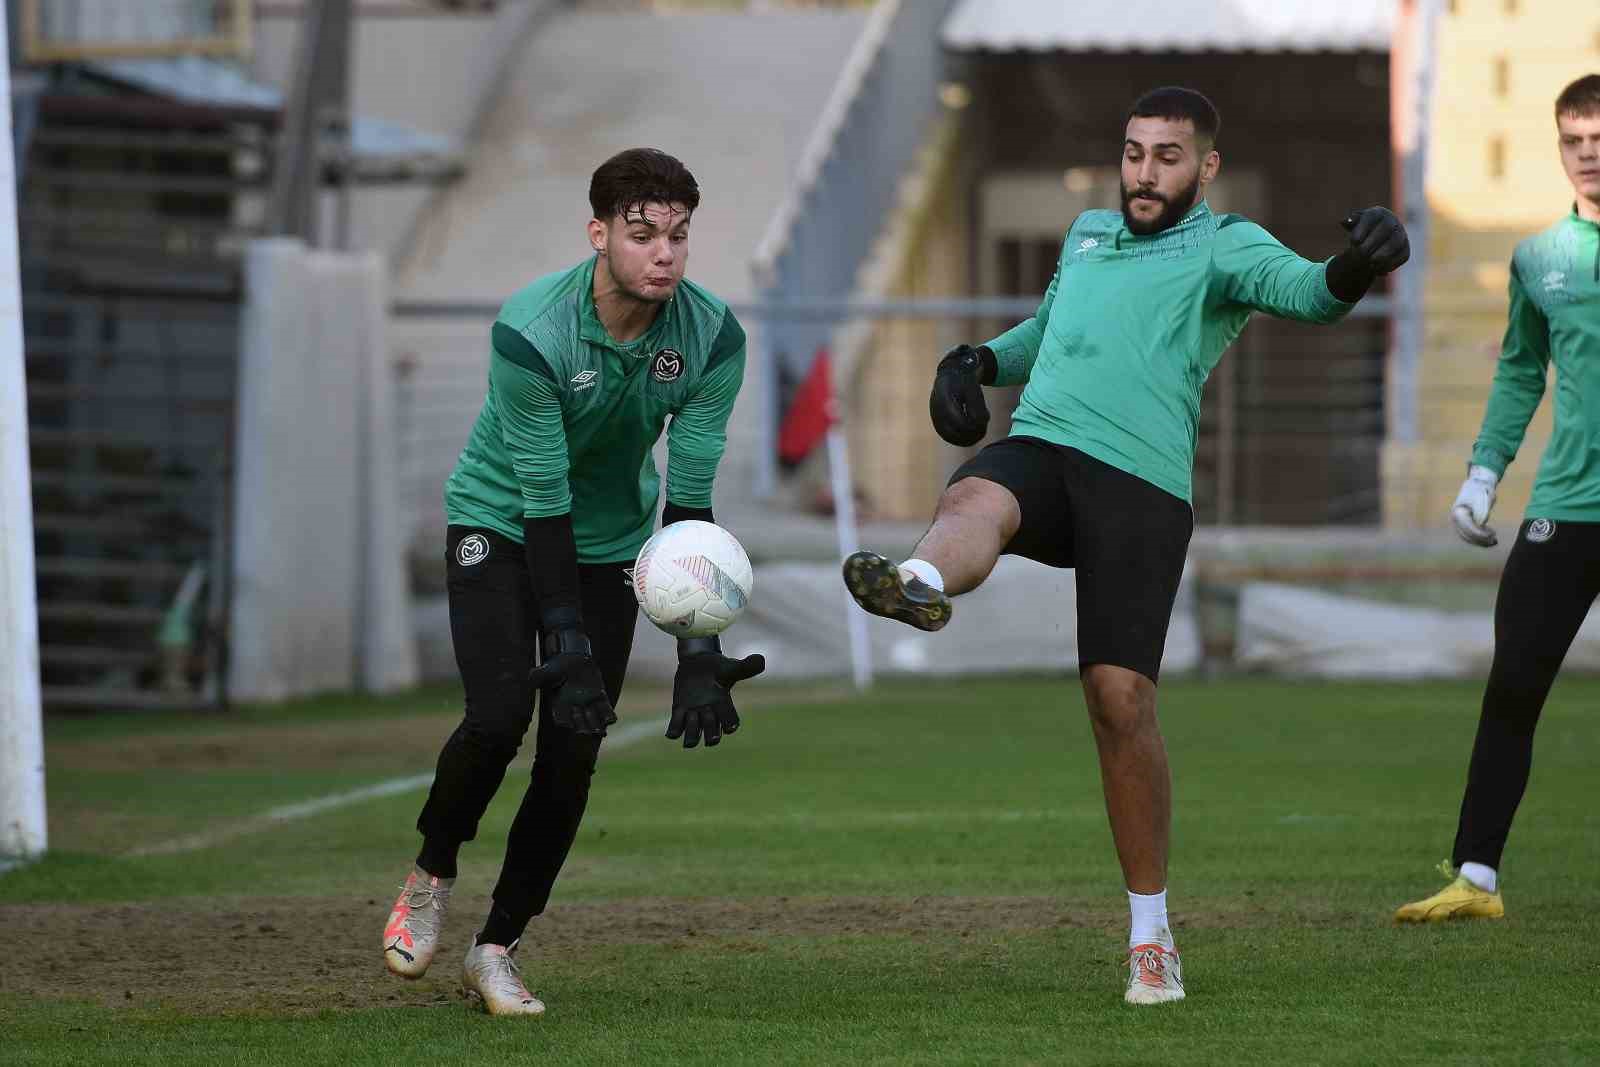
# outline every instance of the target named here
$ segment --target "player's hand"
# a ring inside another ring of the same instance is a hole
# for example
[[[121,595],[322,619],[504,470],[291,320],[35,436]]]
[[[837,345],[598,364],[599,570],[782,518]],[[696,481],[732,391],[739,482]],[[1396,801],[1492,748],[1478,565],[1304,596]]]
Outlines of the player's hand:
[[[985,402],[980,376],[982,362],[977,349],[964,344],[951,349],[939,363],[930,398],[930,415],[936,431],[945,441],[958,446],[970,446],[981,440],[987,431],[990,416]]]
[[[529,681],[543,696],[554,722],[559,726],[579,733],[604,736],[608,726],[618,721],[607,695],[600,671],[592,656],[587,636],[577,630],[565,630],[546,638],[545,660],[529,674]]]
[[[1384,275],[1396,270],[1409,260],[1409,240],[1404,227],[1397,216],[1387,208],[1377,206],[1350,213],[1341,223],[1348,233],[1351,250],[1372,275]]]
[[[669,739],[683,738],[684,749],[695,747],[703,736],[708,747],[717,745],[724,734],[732,734],[739,728],[740,719],[731,699],[731,687],[738,682],[757,676],[765,670],[765,658],[757,653],[738,660],[723,655],[717,642],[713,639],[688,639],[680,642],[680,660],[675,678],[671,715],[665,736]]]
[[[1498,477],[1490,468],[1471,464],[1468,476],[1460,490],[1451,511],[1451,519],[1460,537],[1471,544],[1482,547],[1490,547],[1497,544],[1497,536],[1486,524],[1495,500]]]

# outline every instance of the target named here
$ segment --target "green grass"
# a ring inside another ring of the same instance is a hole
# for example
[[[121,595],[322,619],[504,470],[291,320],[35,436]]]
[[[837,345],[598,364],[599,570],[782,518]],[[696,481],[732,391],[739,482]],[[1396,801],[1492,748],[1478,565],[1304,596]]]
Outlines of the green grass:
[[[603,756],[588,814],[550,916],[681,905],[690,927],[721,909],[753,908],[773,923],[698,935],[603,934],[540,954],[538,923],[523,956],[531,983],[551,1006],[532,1026],[471,1014],[449,996],[456,955],[393,1003],[365,970],[382,968],[372,951],[386,898],[369,929],[329,929],[329,951],[353,960],[364,985],[340,997],[339,965],[216,946],[227,967],[329,989],[320,1012],[254,1007],[249,997],[219,1013],[215,1000],[115,990],[43,997],[15,976],[0,980],[0,1063],[1592,1062],[1600,1048],[1600,989],[1591,947],[1600,929],[1600,809],[1593,802],[1600,682],[1566,679],[1556,687],[1540,728],[1531,785],[1505,859],[1509,919],[1497,924],[1395,929],[1387,920],[1394,906],[1437,885],[1431,865],[1448,852],[1480,691],[1476,684],[1329,685],[1256,681],[1170,682],[1161,691],[1176,794],[1171,901],[1191,996],[1181,1005],[1138,1011],[1120,1003],[1125,913],[1094,755],[1076,684],[1060,679],[889,684],[860,700],[775,699],[747,711],[745,730],[716,750],[687,752],[653,738]],[[419,793],[369,801],[184,855],[126,858],[128,848],[239,819],[270,807],[425,769],[456,718],[456,696],[447,689],[392,700],[318,701],[229,718],[101,718],[50,723],[48,776],[55,850],[42,862],[0,877],[0,929],[10,907],[76,903],[93,909],[159,901],[166,910],[388,897],[411,855]],[[482,896],[494,878],[505,831],[520,797],[526,751],[463,856],[461,890]],[[337,760],[307,749],[306,731],[325,725],[350,746]],[[659,693],[633,693],[624,717],[658,714]],[[917,921],[926,898],[948,898],[945,921]],[[1002,922],[993,898],[1035,898]],[[401,758],[387,733],[397,721],[412,737]],[[174,764],[137,755],[171,745]],[[894,923],[875,918],[884,907],[913,917]],[[464,938],[480,916],[451,919]]]

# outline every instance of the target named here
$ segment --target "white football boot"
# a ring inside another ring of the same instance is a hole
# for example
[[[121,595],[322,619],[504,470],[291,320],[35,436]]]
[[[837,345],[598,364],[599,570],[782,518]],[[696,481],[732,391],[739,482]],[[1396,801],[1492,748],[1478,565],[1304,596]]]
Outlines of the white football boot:
[[[532,995],[525,986],[513,957],[516,945],[508,947],[482,943],[469,950],[463,967],[463,991],[468,997],[480,1001],[485,1011],[492,1015],[510,1015],[541,1016],[545,1011],[544,1003]]]
[[[383,935],[383,953],[386,966],[390,972],[407,979],[422,978],[433,958],[454,880],[433,876],[415,866],[408,876],[391,910]]]
[[[1176,950],[1154,943],[1136,945],[1128,951],[1130,972],[1125,998],[1126,1003],[1140,1005],[1163,1003],[1182,1000],[1185,996],[1179,955]]]

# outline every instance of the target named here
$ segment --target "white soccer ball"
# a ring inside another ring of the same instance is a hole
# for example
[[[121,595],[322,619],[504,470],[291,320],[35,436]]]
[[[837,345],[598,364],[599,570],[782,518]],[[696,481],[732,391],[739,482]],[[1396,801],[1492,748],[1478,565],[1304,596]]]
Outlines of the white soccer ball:
[[[678,521],[657,531],[643,546],[633,568],[633,589],[644,614],[663,631],[678,637],[708,637],[724,632],[746,609],[753,585],[753,569],[743,546],[731,533],[712,523],[695,520]]]

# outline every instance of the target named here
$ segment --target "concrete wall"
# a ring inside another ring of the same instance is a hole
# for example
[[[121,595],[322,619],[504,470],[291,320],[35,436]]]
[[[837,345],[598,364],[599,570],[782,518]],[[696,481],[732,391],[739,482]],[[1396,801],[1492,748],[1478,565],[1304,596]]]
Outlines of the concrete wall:
[[[398,495],[393,375],[387,344],[387,297],[383,264],[376,255],[346,256],[308,251],[296,240],[274,239],[254,242],[246,255],[246,301],[241,328],[228,690],[234,700],[272,700],[330,690],[388,691],[416,683],[417,667]]]

